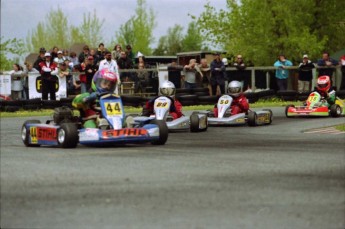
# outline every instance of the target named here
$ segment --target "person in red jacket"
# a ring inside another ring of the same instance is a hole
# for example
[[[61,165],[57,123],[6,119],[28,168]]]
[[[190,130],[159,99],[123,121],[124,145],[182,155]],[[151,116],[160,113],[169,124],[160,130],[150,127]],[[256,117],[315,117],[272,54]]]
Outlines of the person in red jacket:
[[[231,81],[228,85],[228,93],[233,99],[231,106],[231,115],[239,114],[240,113],[244,113],[248,112],[249,108],[249,104],[247,99],[243,93],[242,92],[242,86],[240,82],[238,81]],[[218,115],[218,113],[217,104],[214,109],[214,114],[216,118]]]
[[[46,54],[45,52],[45,60],[41,62],[40,62],[39,66],[41,70],[40,73],[41,73],[42,85],[42,100],[48,100],[48,92],[50,95],[50,100],[56,100],[56,94],[55,96],[56,90],[56,83],[58,79],[56,75],[58,72],[57,64],[55,62],[51,61],[51,55],[48,51]]]
[[[165,96],[171,99],[172,101],[169,113],[170,115],[174,120],[183,116],[182,111],[182,104],[175,98],[175,94],[176,90],[175,85],[170,81],[166,81],[164,82],[163,82],[159,89],[160,94],[161,96]],[[146,102],[145,106],[144,104],[143,112],[142,112],[144,116],[149,116],[154,113],[154,105],[155,99],[159,98],[157,97],[155,98],[150,100]]]

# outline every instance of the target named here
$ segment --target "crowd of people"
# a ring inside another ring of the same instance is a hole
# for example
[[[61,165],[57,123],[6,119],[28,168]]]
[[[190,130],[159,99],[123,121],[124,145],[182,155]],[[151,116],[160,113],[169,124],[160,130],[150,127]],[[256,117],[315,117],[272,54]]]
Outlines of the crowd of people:
[[[115,45],[112,51],[107,50],[101,42],[96,49],[90,49],[86,44],[80,53],[71,52],[54,47],[48,52],[44,47],[40,48],[38,57],[34,63],[26,62],[24,69],[17,63],[13,65],[13,69],[10,73],[11,77],[11,98],[14,100],[29,98],[28,81],[28,75],[33,73],[41,75],[42,89],[42,99],[45,100],[49,98],[55,101],[55,85],[58,78],[66,79],[67,91],[67,95],[74,95],[90,91],[92,78],[96,72],[103,69],[107,69],[119,75],[118,86],[123,82],[134,82],[134,92],[146,93],[146,87],[150,86],[150,74],[148,70],[149,66],[145,62],[145,56],[139,53],[137,61],[130,45],[127,45],[124,50],[120,44]],[[223,94],[227,91],[228,83],[235,80],[241,83],[241,88],[243,91],[250,90],[251,86],[250,74],[246,70],[247,65],[243,58],[240,54],[236,56],[233,63],[229,65],[227,57],[221,58],[221,53],[215,53],[213,61],[209,64],[206,58],[202,58],[198,64],[196,59],[190,59],[188,65],[180,66],[175,59],[168,66],[168,79],[174,84],[176,88],[189,88],[204,87],[209,88],[210,95]],[[342,75],[340,90],[345,90],[345,55],[342,56],[339,61],[332,59],[327,52],[324,52],[321,59],[314,63],[309,59],[307,54],[304,54],[298,68],[298,92],[307,92],[312,90],[311,85],[313,74],[313,68],[319,65],[318,72],[319,76],[324,75],[332,76],[334,71],[334,66],[341,65]],[[290,72],[289,67],[293,65],[291,61],[286,58],[284,54],[280,54],[273,66],[276,66],[275,76],[278,90],[287,90],[288,86],[288,80]],[[235,67],[236,71],[226,71],[226,67]],[[119,71],[119,70],[137,69],[134,71]]]

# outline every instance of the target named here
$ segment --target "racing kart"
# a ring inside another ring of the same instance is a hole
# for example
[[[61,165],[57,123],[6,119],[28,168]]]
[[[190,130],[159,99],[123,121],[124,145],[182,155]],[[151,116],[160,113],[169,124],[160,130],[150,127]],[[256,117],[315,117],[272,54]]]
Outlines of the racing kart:
[[[242,113],[231,115],[231,106],[233,99],[230,95],[222,95],[218,100],[217,105],[218,113],[217,118],[212,110],[207,113],[208,117],[208,122],[209,126],[235,126],[248,124],[250,126],[257,126],[271,124],[273,119],[273,112],[269,109],[264,109],[261,111],[251,111],[251,110],[246,113]]]
[[[151,122],[154,120],[164,121],[168,128],[169,132],[177,132],[184,131],[199,132],[206,131],[208,126],[207,114],[200,113],[195,111],[189,116],[184,115],[177,119],[173,119],[169,114],[169,110],[171,105],[173,101],[169,98],[164,96],[159,96],[161,97],[156,98],[154,104],[154,114],[149,116],[150,117],[144,116],[137,116],[133,118],[135,125],[142,125],[146,123]]]
[[[151,143],[155,145],[164,145],[168,138],[168,129],[165,122],[154,120],[141,126],[134,127],[128,126],[123,128],[125,121],[125,117],[123,105],[120,97],[114,94],[104,94],[99,96],[99,101],[100,107],[94,108],[100,111],[100,115],[97,119],[97,128],[83,128],[81,119],[77,116],[73,116],[73,110],[67,107],[63,107],[55,108],[52,120],[47,120],[45,125],[38,120],[29,120],[24,123],[22,127],[21,134],[23,142],[26,146],[38,146],[42,145],[59,146],[63,148],[75,148],[78,143],[89,146],[109,146],[123,144]]]
[[[308,97],[304,105],[302,106],[287,105],[285,109],[285,113],[286,117],[290,118],[291,117],[305,117],[309,116],[320,117],[327,117],[329,116],[334,117],[338,117],[345,114],[345,102],[341,100],[341,99],[337,97],[335,103],[336,104],[331,105],[329,109],[326,105],[322,105],[322,99],[321,95],[317,92],[312,92]]]

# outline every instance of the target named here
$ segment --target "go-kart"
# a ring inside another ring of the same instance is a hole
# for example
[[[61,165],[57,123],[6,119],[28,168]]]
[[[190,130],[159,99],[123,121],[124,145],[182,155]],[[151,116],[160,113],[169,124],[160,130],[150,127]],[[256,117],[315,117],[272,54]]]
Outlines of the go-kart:
[[[287,105],[285,109],[285,113],[286,117],[305,117],[309,116],[322,117],[327,117],[329,116],[334,117],[338,117],[345,114],[345,102],[340,99],[337,96],[335,104],[331,105],[330,108],[329,108],[322,103],[322,99],[321,95],[317,92],[312,92],[308,97],[304,105],[302,106]]]
[[[180,118],[174,119],[169,115],[169,110],[173,101],[169,98],[164,96],[159,96],[161,97],[156,98],[154,102],[154,114],[150,115],[149,117],[145,116],[137,116],[133,117],[135,125],[142,125],[146,123],[150,122],[154,120],[161,120],[165,122],[170,132],[177,132],[184,131],[199,132],[206,131],[208,126],[207,115],[195,111],[189,116],[181,116]]]
[[[250,110],[246,113],[242,113],[231,115],[231,106],[233,99],[230,95],[222,95],[218,100],[217,105],[218,113],[217,118],[212,110],[207,113],[208,117],[208,122],[209,126],[235,126],[248,124],[250,126],[255,126],[271,124],[273,119],[273,115],[271,109],[264,109],[261,111],[254,111]]]
[[[124,117],[125,117],[123,105],[120,97],[114,94],[104,94],[99,96],[99,101],[100,107],[94,108],[101,112],[96,121],[98,128],[83,128],[81,119],[73,114],[73,110],[67,107],[54,108],[53,120],[47,120],[44,125],[38,120],[29,120],[24,123],[22,127],[22,140],[26,146],[37,146],[44,145],[59,146],[63,148],[75,148],[78,143],[89,146],[109,146],[123,144],[127,144],[145,143],[149,142],[156,145],[162,145],[166,143],[168,136],[168,129],[165,122],[154,120],[141,126],[133,127],[123,127],[125,122]]]

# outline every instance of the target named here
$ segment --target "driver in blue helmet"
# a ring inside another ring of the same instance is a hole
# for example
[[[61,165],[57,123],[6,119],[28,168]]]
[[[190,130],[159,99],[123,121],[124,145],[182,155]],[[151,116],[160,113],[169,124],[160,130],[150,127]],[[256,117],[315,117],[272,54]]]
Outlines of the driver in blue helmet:
[[[72,102],[72,106],[80,110],[80,115],[84,124],[83,124],[85,128],[97,128],[96,120],[99,115],[99,111],[95,109],[98,98],[100,94],[105,93],[114,93],[117,86],[118,78],[115,72],[112,72],[107,69],[103,69],[96,72],[93,77],[91,84],[91,88],[92,92],[91,93],[87,92],[82,94],[77,95]]]

